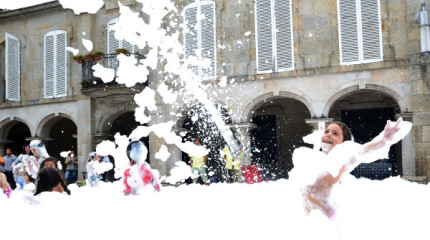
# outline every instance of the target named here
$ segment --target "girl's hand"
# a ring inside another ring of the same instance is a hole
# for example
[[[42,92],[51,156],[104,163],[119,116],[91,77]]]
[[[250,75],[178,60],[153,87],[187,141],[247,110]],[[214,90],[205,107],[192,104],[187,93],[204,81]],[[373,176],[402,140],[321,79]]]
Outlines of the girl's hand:
[[[383,133],[383,141],[386,143],[390,144],[394,144],[396,143],[405,137],[410,131],[412,127],[412,123],[403,121],[403,120],[404,119],[400,118],[395,122],[387,121],[387,125],[386,126]]]
[[[399,118],[395,123],[389,120],[388,120],[384,130],[384,140],[387,141],[393,141],[395,134],[402,128],[400,127],[403,122],[402,118]]]

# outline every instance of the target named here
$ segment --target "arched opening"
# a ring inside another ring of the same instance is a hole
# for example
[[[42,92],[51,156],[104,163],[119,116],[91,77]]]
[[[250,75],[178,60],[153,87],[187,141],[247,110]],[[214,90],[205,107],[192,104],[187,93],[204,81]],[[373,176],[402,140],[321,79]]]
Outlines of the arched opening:
[[[350,93],[336,100],[331,107],[329,113],[329,117],[343,122],[348,125],[352,132],[354,137],[354,141],[361,143],[365,143],[371,140],[379,134],[385,127],[387,120],[395,121],[395,115],[400,113],[400,108],[394,99],[384,93],[373,90],[358,90]],[[372,179],[383,179],[392,176],[396,176],[402,174],[401,143],[398,143],[390,149],[389,155],[389,159],[377,161],[373,163],[360,165],[351,173],[357,177],[364,177]]]
[[[223,159],[221,159],[220,151],[223,150],[226,144],[218,128],[212,119],[212,117],[200,103],[196,103],[184,113],[186,117],[182,125],[183,129],[186,129],[185,134],[182,134],[184,142],[189,141],[193,142],[197,138],[199,139],[202,145],[209,149],[206,166],[207,166],[207,175],[209,180],[221,181],[225,181],[225,163]],[[216,104],[216,106],[224,122],[228,125],[232,123],[232,121],[226,109]],[[188,154],[182,151],[182,160],[188,164],[190,163],[190,158]],[[192,182],[191,178],[185,181],[190,184]],[[201,183],[200,178],[198,181]]]
[[[121,135],[125,135],[129,136],[136,127],[143,125],[135,121],[135,119],[134,112],[129,111],[131,112],[127,112],[120,115],[112,122],[110,132],[110,136],[109,140],[114,141],[114,136],[116,133],[120,133]],[[150,164],[149,153],[149,137],[144,137],[140,139],[143,143],[144,143],[148,150],[148,153],[146,161]]]
[[[7,148],[11,148],[14,155],[18,156],[19,154],[23,153],[23,147],[24,145],[30,143],[26,139],[30,137],[31,137],[31,133],[29,127],[25,124],[21,122],[15,122],[15,123],[10,129],[8,133],[6,138],[7,142],[5,145],[5,149]]]
[[[251,132],[251,158],[253,164],[258,164],[261,172],[265,180],[275,180],[281,178],[288,178],[288,172],[293,168],[292,157],[294,149],[300,146],[306,145],[301,138],[311,132],[311,127],[304,121],[312,116],[304,103],[295,99],[289,98],[264,99],[252,112],[251,122],[258,126]]]
[[[46,145],[47,150],[50,156],[57,157],[55,158],[59,159],[62,165],[65,166],[64,163],[65,159],[61,157],[60,153],[64,151],[68,151],[72,150],[77,154],[77,127],[75,123],[71,120],[65,117],[55,117],[48,122],[46,126],[51,126],[49,130],[49,136],[50,141]]]

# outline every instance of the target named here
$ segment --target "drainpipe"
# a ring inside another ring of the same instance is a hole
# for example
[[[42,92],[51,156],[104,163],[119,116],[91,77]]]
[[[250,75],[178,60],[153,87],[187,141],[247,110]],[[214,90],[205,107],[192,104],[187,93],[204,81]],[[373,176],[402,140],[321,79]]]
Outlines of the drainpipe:
[[[425,4],[424,0],[422,0],[421,3],[421,11],[419,12],[415,15],[415,19],[416,23],[420,24],[420,28],[421,46],[421,54],[425,56],[430,54],[430,28],[429,24],[428,13],[425,9]]]

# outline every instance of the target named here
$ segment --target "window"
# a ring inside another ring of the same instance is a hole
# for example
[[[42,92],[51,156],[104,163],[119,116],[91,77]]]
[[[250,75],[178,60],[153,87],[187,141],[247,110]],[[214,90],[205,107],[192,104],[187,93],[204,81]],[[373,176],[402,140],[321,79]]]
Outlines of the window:
[[[66,49],[67,45],[67,32],[60,30],[56,30],[48,33],[44,36],[44,98],[54,98],[63,97],[67,95],[67,55]]]
[[[377,62],[383,60],[382,41],[381,27],[380,6],[379,0],[338,0],[338,17],[340,60],[341,65],[346,65],[366,63]]]
[[[5,73],[5,89],[6,101],[20,101],[20,41],[14,36],[10,34],[6,33],[6,45],[5,68],[6,66]]]
[[[111,27],[117,23],[119,19],[117,18],[116,18],[109,21],[108,26],[108,32],[107,47],[108,51],[106,51],[110,54],[114,54],[116,49],[123,48],[128,49],[130,53],[134,53],[134,46],[128,42],[124,40],[119,40],[115,38],[115,30]],[[109,58],[108,63],[108,67],[111,68],[116,69],[118,66],[118,62],[116,58]]]
[[[257,73],[265,73],[287,71],[294,69],[293,38],[292,27],[292,21],[291,0],[256,0],[255,4],[257,48]]]
[[[185,58],[187,61],[188,68],[201,79],[204,80],[215,79],[216,75],[216,65],[215,30],[216,25],[215,22],[215,3],[211,1],[200,1],[187,5],[184,11],[186,27],[184,36],[185,54]]]

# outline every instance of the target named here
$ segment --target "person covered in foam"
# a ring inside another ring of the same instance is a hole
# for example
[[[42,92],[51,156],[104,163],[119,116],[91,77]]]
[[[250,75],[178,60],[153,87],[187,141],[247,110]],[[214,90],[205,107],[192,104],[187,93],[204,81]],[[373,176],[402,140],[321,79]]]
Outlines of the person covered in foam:
[[[90,158],[90,159],[86,166],[88,178],[87,181],[88,185],[94,187],[98,187],[100,180],[100,175],[107,171],[111,170],[113,168],[113,164],[109,162],[105,162],[102,160],[102,156],[101,156],[95,152],[93,152],[89,154]]]
[[[28,172],[30,176],[36,179],[37,178],[37,174],[40,168],[40,166],[44,160],[50,157],[46,150],[46,149],[43,143],[39,140],[32,140],[29,145],[30,149],[33,154],[33,155],[28,154],[24,155],[21,156],[21,162],[15,165],[14,168],[14,173],[21,176],[24,171]],[[61,170],[61,165],[57,168]]]
[[[331,123],[323,132],[320,124],[320,145],[321,151],[304,147],[296,149],[293,154],[293,159],[294,167],[290,174],[291,180],[300,182],[304,203],[305,210],[308,214],[314,210],[319,210],[330,219],[334,219],[336,210],[335,206],[330,200],[331,193],[333,188],[341,179],[344,174],[352,171],[361,163],[370,163],[380,159],[388,158],[388,153],[391,146],[405,137],[409,132],[412,126],[411,122],[405,122],[400,118],[397,122],[387,121],[385,128],[381,133],[370,142],[363,144],[359,144],[352,141],[352,133],[344,123],[338,122]]]
[[[133,140],[127,147],[127,155],[130,161],[131,167],[124,171],[124,194],[129,195],[127,194],[139,195],[143,190],[147,190],[152,188],[155,191],[160,191],[161,187],[157,179],[152,172],[150,167],[145,161],[147,157],[148,152],[146,146],[142,142],[138,140]]]

